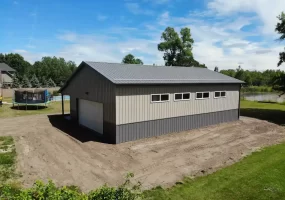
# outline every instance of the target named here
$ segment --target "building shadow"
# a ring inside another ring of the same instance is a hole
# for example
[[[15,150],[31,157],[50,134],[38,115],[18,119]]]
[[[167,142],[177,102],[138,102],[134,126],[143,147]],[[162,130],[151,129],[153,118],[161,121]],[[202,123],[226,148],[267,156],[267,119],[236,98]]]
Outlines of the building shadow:
[[[107,143],[103,137],[102,136],[102,135],[96,132],[86,128],[78,125],[77,122],[71,120],[65,119],[69,116],[67,115],[64,116],[60,115],[48,115],[49,120],[53,127],[54,127],[68,135],[73,138],[83,143],[86,142],[93,141],[103,143]]]
[[[259,119],[268,121],[279,125],[284,126],[285,124],[285,111],[279,110],[274,110],[250,108],[242,108],[240,111],[241,116],[245,116]]]

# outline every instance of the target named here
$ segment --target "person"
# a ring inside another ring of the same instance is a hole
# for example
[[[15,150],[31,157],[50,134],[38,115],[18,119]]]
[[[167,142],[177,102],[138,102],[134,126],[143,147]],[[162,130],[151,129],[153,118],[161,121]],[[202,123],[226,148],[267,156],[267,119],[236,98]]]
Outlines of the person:
[[[2,94],[0,97],[0,107],[2,107],[3,101],[2,103],[3,99]]]

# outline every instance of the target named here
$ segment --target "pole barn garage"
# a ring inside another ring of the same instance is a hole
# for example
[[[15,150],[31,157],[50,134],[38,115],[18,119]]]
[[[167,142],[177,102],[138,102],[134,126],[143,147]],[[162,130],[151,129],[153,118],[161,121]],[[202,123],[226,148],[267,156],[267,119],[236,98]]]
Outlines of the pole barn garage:
[[[155,66],[91,62],[82,62],[74,73],[60,90],[63,95],[70,95],[70,112],[71,118],[79,124],[88,128],[102,135],[108,142],[115,143],[120,143],[143,138],[157,136],[164,134],[183,131],[210,125],[226,122],[234,121],[239,119],[240,99],[240,89],[242,81],[224,75],[204,68]]]

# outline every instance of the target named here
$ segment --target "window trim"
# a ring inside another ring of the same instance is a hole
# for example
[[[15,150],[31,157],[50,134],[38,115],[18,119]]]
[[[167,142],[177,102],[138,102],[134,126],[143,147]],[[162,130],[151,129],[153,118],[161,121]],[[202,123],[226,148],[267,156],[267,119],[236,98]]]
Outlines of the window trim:
[[[170,93],[162,93],[160,94],[153,94],[149,95],[151,96],[151,103],[160,103],[169,102],[170,100]],[[160,101],[152,101],[152,96],[154,96],[155,95],[159,95],[160,97]],[[168,100],[164,101],[161,101],[161,95],[168,95]]]
[[[181,93],[174,93],[174,94],[173,98],[175,102],[178,101],[187,101],[191,100],[191,92],[183,92]],[[182,99],[175,99],[175,95],[177,94],[181,94],[182,95]],[[183,94],[189,94],[189,99],[183,99]]]
[[[225,91],[214,91],[214,98],[217,99],[222,98],[226,98],[227,96],[227,92]],[[215,97],[215,93],[218,92],[220,93],[220,95],[219,97]],[[225,92],[225,96],[222,96],[221,93],[224,92]]]
[[[208,91],[206,92],[196,92],[195,97],[196,100],[201,100],[210,99],[210,92]],[[209,93],[209,97],[205,98],[203,97],[203,93]],[[197,93],[202,93],[202,98],[197,98]]]

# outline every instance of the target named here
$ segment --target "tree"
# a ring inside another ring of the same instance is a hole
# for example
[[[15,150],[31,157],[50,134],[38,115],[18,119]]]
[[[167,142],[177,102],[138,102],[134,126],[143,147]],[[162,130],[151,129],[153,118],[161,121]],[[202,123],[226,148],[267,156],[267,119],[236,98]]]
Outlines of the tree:
[[[49,78],[45,85],[47,86],[45,87],[51,88],[56,87],[56,85],[54,81],[50,78]]]
[[[277,17],[279,21],[278,23],[277,23],[275,31],[280,34],[281,34],[280,38],[278,39],[281,41],[285,40],[285,13],[283,12]],[[279,60],[278,65],[279,67],[284,61],[285,63],[285,50],[284,52],[280,52],[279,54],[279,58],[280,62]]]
[[[33,88],[40,88],[41,86],[41,85],[38,79],[35,74],[34,74],[31,79],[30,82]]]
[[[250,75],[246,74],[245,80],[243,81],[245,81],[247,86],[252,86],[252,80]]]
[[[280,95],[280,96],[284,94],[285,88],[285,73],[280,71],[277,73],[275,74],[277,75],[275,75],[273,83],[272,83],[274,91],[275,90],[284,92]]]
[[[143,64],[142,60],[139,59],[134,57],[132,54],[129,54],[127,55],[123,58],[122,63],[127,64],[139,64],[143,65]]]
[[[41,84],[45,84],[46,83],[44,82],[50,78],[53,78],[52,79],[56,85],[60,85],[61,82],[66,82],[66,81],[76,69],[76,65],[74,62],[70,61],[64,61],[66,60],[62,58],[50,57],[43,57],[41,61],[39,61],[35,62],[32,69],[32,73],[36,75],[40,80]],[[45,81],[44,81],[41,79],[45,79]]]
[[[9,53],[11,54],[6,54],[4,57],[4,62],[12,68],[16,70],[20,77],[21,76],[27,75],[29,74],[32,67],[32,65],[24,59],[21,55],[17,54]],[[3,57],[1,56],[2,58],[0,59],[3,59]]]
[[[215,73],[216,72],[219,72],[219,70],[217,66],[214,68]]]
[[[22,83],[22,87],[25,88],[31,88],[32,86],[27,76],[25,74],[23,77]]]
[[[227,69],[229,70],[221,70],[220,73],[221,73],[228,76],[233,77],[235,77],[236,71],[232,69]]]
[[[13,79],[12,88],[21,88],[22,87],[21,84],[20,80],[17,73],[16,72],[13,76],[13,77],[12,81]]]
[[[240,80],[245,81],[246,77],[246,73],[245,72],[241,67],[242,66],[238,66],[238,68],[236,70],[235,78]]]
[[[42,78],[41,76],[40,83],[42,88],[44,88],[49,87],[47,85],[47,81],[45,76],[43,76]]]
[[[171,27],[167,27],[163,33],[162,34],[161,39],[164,41],[158,44],[158,50],[164,52],[164,56],[163,57],[165,61],[165,65],[168,66],[185,66],[206,67],[204,64],[202,65],[197,61],[193,58],[192,50],[194,42],[194,41],[191,36],[191,33],[189,28],[182,28],[180,32],[180,37],[179,34]]]

